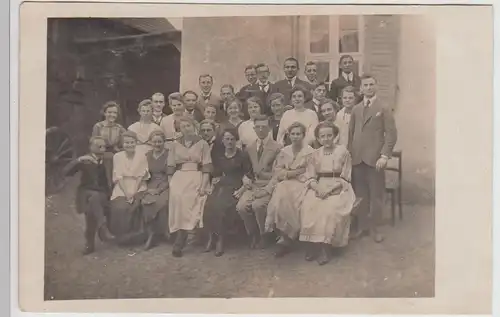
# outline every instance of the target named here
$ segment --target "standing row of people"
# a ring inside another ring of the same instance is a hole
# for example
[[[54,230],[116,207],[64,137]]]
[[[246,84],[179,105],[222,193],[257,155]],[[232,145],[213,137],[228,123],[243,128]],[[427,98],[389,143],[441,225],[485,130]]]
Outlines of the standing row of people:
[[[221,256],[224,252],[227,230],[234,224],[237,214],[243,220],[251,248],[266,247],[278,237],[276,256],[282,256],[291,251],[295,240],[310,242],[306,258],[324,264],[329,261],[332,246],[343,248],[347,243],[351,228],[351,214],[356,196],[362,199],[351,235],[356,238],[371,232],[377,243],[384,239],[377,229],[382,211],[384,169],[395,145],[397,134],[392,113],[376,99],[376,79],[366,74],[360,80],[361,96],[355,86],[343,87],[337,100],[327,99],[328,85],[320,83],[308,87],[297,79],[298,61],[289,57],[284,66],[287,80],[263,100],[262,92],[270,92],[264,87],[254,90],[248,85],[235,94],[233,85],[224,85],[221,89],[222,100],[217,104],[211,91],[212,76],[200,76],[201,95],[191,91],[169,95],[167,108],[164,96],[158,92],[138,105],[140,120],[126,130],[116,122],[120,109],[118,103],[108,102],[103,109],[105,120],[96,124],[90,142],[90,154],[81,157],[70,166],[68,173],[82,170],[82,180],[77,194],[79,210],[87,215],[86,245],[85,253],[94,252],[94,236],[97,231],[101,239],[125,243],[138,240],[145,241],[147,250],[153,246],[157,237],[176,235],[172,255],[181,257],[190,231],[202,228],[207,234],[205,251]],[[260,66],[255,68],[260,81],[265,72]],[[247,78],[253,78],[251,68],[246,68]]]

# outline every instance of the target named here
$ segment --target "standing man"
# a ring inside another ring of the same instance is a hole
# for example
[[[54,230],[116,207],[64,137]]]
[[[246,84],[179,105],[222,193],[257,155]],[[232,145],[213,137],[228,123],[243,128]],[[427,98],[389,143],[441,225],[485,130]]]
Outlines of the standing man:
[[[269,81],[270,73],[268,65],[261,63],[256,65],[257,74],[258,82],[257,80],[258,90],[256,96],[259,97],[263,104],[265,109],[263,109],[262,113],[268,115],[272,115],[268,101],[269,96],[277,91],[275,84]]]
[[[307,82],[309,85],[309,90],[310,90],[314,89],[319,82],[318,83],[317,74],[317,65],[314,61],[310,61],[305,64],[305,66],[304,73],[306,77]]]
[[[164,117],[172,113],[172,111],[169,106],[168,106],[166,110],[165,109],[165,95],[159,92],[157,92],[152,95],[151,99],[153,104],[153,114],[152,118],[154,123],[158,125],[160,125]]]
[[[265,189],[273,175],[273,165],[281,147],[272,137],[270,125],[268,117],[264,115],[259,115],[254,118],[254,130],[258,138],[257,140],[249,145],[246,150],[249,155],[255,176],[255,180],[251,184],[247,183],[247,190],[243,193],[238,202],[236,209],[243,220],[247,232],[251,239],[250,248],[256,248],[258,244],[260,248],[264,248],[270,243],[270,237],[265,232],[265,223],[267,212],[267,206],[272,196]]]
[[[381,223],[383,212],[385,189],[385,169],[390,158],[397,140],[397,130],[391,109],[387,108],[377,97],[377,83],[375,77],[368,75],[364,75],[361,79],[361,91],[364,95],[362,102],[354,106],[350,117],[349,128],[348,147],[352,157],[352,180],[356,196],[362,199],[359,208],[359,213],[357,217],[358,230],[352,237],[359,237],[369,233],[371,234],[375,242],[379,243],[384,240],[384,236],[378,231],[378,227]]]
[[[101,136],[95,136],[90,139],[89,146],[90,152],[68,164],[63,171],[63,175],[70,176],[80,171],[80,183],[77,189],[76,198],[76,207],[78,214],[85,214],[85,246],[82,254],[86,255],[94,252],[95,248],[95,236],[97,232],[100,239],[104,241],[110,241],[116,238],[108,231],[106,212],[109,205],[109,198],[112,187],[112,180],[107,177],[111,174],[106,170],[113,164],[106,164],[104,155],[106,148],[106,142]]]
[[[248,82],[248,84],[242,87],[238,93],[236,95],[239,100],[244,104],[248,98],[249,98],[256,95],[259,91],[259,87],[257,83],[257,70],[255,65],[248,65],[245,69],[245,76]]]
[[[298,78],[297,74],[299,70],[299,65],[298,60],[292,57],[288,57],[284,63],[284,69],[285,79],[279,81],[275,84],[277,92],[282,93],[285,97],[285,101],[286,105],[290,105],[290,94],[292,89],[296,86],[302,86],[305,90],[310,91],[310,85],[306,82]],[[307,102],[311,99],[311,96],[305,96]]]
[[[337,78],[331,82],[330,88],[328,96],[331,99],[335,101],[339,104],[341,104],[341,93],[344,88],[348,86],[353,86],[359,91],[361,83],[360,77],[353,72],[354,64],[354,58],[350,55],[342,55],[339,61],[339,68],[341,69],[341,73],[338,78]],[[361,102],[361,99],[358,99],[357,102]]]
[[[199,84],[201,92],[198,101],[199,106],[202,113],[203,113],[206,105],[209,104],[218,107],[221,101],[220,97],[212,92],[213,82],[213,77],[209,74],[203,74],[199,76]]]
[[[216,118],[216,122],[224,122],[227,118],[227,107],[229,106],[229,102],[233,100],[235,98],[234,87],[230,84],[223,84],[220,91],[221,100],[220,104],[216,107],[217,109]]]
[[[192,118],[193,119],[198,122],[200,122],[204,120],[203,111],[202,113],[198,104],[198,96],[195,91],[188,90],[183,93],[183,97],[185,109],[185,114]]]
[[[325,83],[318,83],[312,90],[312,92],[313,98],[305,104],[305,107],[310,109],[316,112],[318,116],[319,122],[323,121],[322,115],[321,114],[321,110],[320,105],[321,107],[322,102],[326,97],[327,88],[327,84]],[[338,111],[338,108],[334,110]]]

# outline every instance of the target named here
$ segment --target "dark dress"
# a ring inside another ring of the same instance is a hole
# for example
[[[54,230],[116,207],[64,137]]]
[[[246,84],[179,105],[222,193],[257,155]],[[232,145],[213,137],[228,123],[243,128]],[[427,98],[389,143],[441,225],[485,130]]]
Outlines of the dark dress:
[[[146,192],[142,200],[142,211],[145,223],[152,226],[155,233],[160,234],[164,234],[168,233],[168,201],[169,195],[167,173],[167,166],[168,150],[165,150],[158,158],[154,158],[153,151],[147,152],[148,169],[150,174],[150,178],[147,182],[147,189],[160,190],[160,192],[154,195]]]
[[[235,222],[238,217],[236,210],[237,199],[233,197],[233,193],[242,187],[242,180],[244,175],[253,180],[253,174],[250,159],[246,153],[239,149],[232,158],[227,158],[224,154],[214,156],[212,160],[214,168],[213,177],[220,177],[219,181],[214,187],[213,191],[208,197],[205,206],[203,220],[204,226],[208,232],[222,234]]]

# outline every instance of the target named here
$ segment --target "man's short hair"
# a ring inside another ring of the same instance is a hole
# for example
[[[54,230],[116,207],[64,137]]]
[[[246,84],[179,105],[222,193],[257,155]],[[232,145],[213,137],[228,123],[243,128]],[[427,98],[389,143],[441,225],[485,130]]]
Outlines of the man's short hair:
[[[284,63],[288,61],[294,61],[296,64],[298,69],[299,67],[299,63],[297,59],[293,57],[289,57],[285,59]]]
[[[366,79],[374,79],[376,83],[377,81],[377,79],[371,74],[366,73],[362,75],[360,79],[361,79],[361,81],[365,80]]]
[[[230,88],[230,89],[232,92],[233,93],[235,92],[234,87],[233,85],[229,84],[223,84],[220,89],[221,89],[221,92],[223,88]]]
[[[270,122],[269,121],[269,117],[263,114],[260,114],[253,118],[254,123],[258,121],[266,121],[268,124],[268,126]]]
[[[247,70],[252,69],[256,70],[257,66],[253,64],[249,65],[246,66],[244,71],[246,72]]]
[[[306,68],[308,66],[317,66],[317,63],[313,61],[309,61],[305,64]]]
[[[211,75],[207,73],[205,74],[201,74],[199,77],[199,82],[202,78],[209,77],[213,83],[213,79],[212,75]]]

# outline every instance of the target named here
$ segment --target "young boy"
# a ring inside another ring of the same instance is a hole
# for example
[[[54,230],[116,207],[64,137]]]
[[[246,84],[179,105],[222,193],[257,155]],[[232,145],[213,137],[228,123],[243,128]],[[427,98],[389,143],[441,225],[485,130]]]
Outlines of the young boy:
[[[375,78],[369,75],[364,75],[361,79],[361,91],[363,95],[363,100],[353,108],[350,118],[348,144],[352,159],[352,182],[356,196],[361,199],[357,217],[358,230],[352,238],[360,237],[368,233],[372,235],[375,242],[379,243],[383,241],[385,237],[377,230],[382,218],[385,190],[385,169],[397,140],[397,131],[391,109],[387,107],[377,97],[377,83]]]
[[[347,146],[348,144],[349,130],[349,126],[352,110],[355,104],[358,97],[357,96],[356,88],[352,86],[347,86],[342,90],[341,95],[342,109],[338,112],[334,123],[339,129],[339,136],[338,143]]]
[[[90,139],[90,153],[80,157],[69,164],[64,170],[64,174],[69,176],[74,175],[77,171],[81,171],[81,178],[76,197],[76,203],[77,213],[85,215],[85,246],[83,252],[84,256],[95,251],[95,234],[98,233],[99,238],[103,241],[109,241],[115,238],[109,231],[107,227],[106,214],[111,189],[110,185],[112,181],[108,179],[106,170],[113,164],[104,164],[104,153],[106,149],[106,142],[102,137],[96,136]]]

